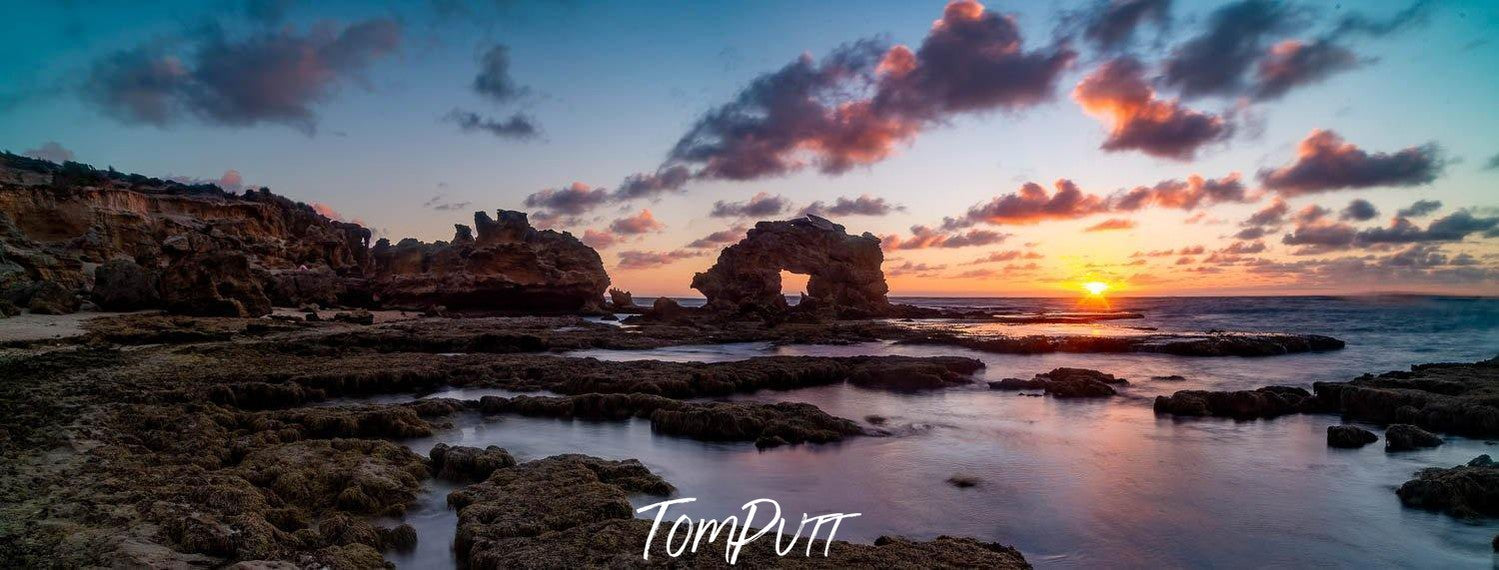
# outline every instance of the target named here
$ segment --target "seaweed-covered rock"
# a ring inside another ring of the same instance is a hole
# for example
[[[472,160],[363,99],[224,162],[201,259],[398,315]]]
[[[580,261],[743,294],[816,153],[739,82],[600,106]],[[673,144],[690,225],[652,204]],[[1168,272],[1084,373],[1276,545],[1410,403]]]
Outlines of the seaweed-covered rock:
[[[1476,437],[1499,437],[1499,357],[1474,363],[1417,364],[1407,371],[1393,371],[1378,375],[1365,375],[1349,382],[1317,382],[1313,386],[1321,409],[1359,420],[1387,424],[1399,423],[1415,425],[1428,430],[1453,433]]]
[[[163,304],[169,312],[186,315],[220,317],[257,317],[271,313],[272,305],[252,270],[249,258],[240,252],[210,250],[211,243],[178,235],[167,247],[176,253],[175,259],[164,271],[160,279]]]
[[[941,360],[900,362],[885,366],[865,366],[853,372],[848,378],[848,382],[861,387],[906,392],[939,389],[964,385],[972,382],[971,375],[984,367],[983,362],[976,359],[960,357],[941,357]]]
[[[648,394],[584,394],[572,396],[518,396],[511,398],[488,396],[480,399],[478,408],[487,413],[516,413],[533,416],[617,420],[633,417],[649,418],[653,429],[663,433],[705,440],[754,441],[762,447],[788,443],[823,443],[865,433],[855,422],[829,415],[813,405],[804,403],[686,402]]]
[[[1156,414],[1169,414],[1179,416],[1218,416],[1242,419],[1270,418],[1310,410],[1313,401],[1310,393],[1300,387],[1270,386],[1254,390],[1218,391],[1185,390],[1176,392],[1170,396],[1158,396],[1153,404]]]
[[[1494,463],[1487,455],[1482,455],[1464,465],[1447,468],[1429,468],[1417,472],[1416,478],[1406,482],[1397,489],[1397,494],[1403,504],[1409,507],[1445,512],[1457,517],[1499,516],[1499,464]]]
[[[435,475],[440,478],[456,481],[484,481],[496,470],[514,466],[517,462],[505,449],[492,445],[482,449],[466,446],[450,446],[445,443],[439,443],[430,450],[429,455]]]
[[[1386,446],[1386,451],[1405,451],[1439,446],[1444,443],[1441,437],[1415,426],[1407,424],[1393,424],[1388,427],[1385,434]]]
[[[1127,380],[1095,370],[1088,369],[1059,367],[1049,372],[1038,374],[1032,379],[1007,378],[988,383],[991,389],[1008,390],[1041,389],[1058,399],[1110,397],[1118,392],[1110,385],[1121,385],[1128,384]]]
[[[1329,447],[1340,448],[1359,448],[1379,440],[1379,436],[1370,431],[1356,426],[1346,425],[1335,425],[1327,427],[1327,443]]]

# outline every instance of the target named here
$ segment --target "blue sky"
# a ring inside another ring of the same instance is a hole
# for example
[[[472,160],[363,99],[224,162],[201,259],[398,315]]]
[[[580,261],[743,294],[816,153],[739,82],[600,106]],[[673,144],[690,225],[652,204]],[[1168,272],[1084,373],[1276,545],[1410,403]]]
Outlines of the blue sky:
[[[21,153],[55,141],[82,162],[152,175],[214,179],[233,168],[248,182],[308,202],[322,202],[395,238],[443,239],[474,210],[520,209],[528,194],[577,182],[614,189],[627,174],[653,171],[704,113],[730,101],[751,81],[807,54],[819,59],[844,43],[873,36],[916,49],[944,11],[943,2],[796,3],[792,2],[720,3],[469,2],[458,15],[430,3],[288,2],[284,18],[270,24],[247,17],[246,2],[7,2],[0,33],[0,147]],[[835,176],[808,170],[750,180],[695,179],[679,194],[603,207],[558,226],[579,235],[647,207],[665,228],[624,239],[604,252],[612,266],[621,251],[662,253],[739,222],[707,216],[713,201],[743,201],[759,193],[782,196],[797,206],[868,194],[905,208],[885,215],[839,219],[852,230],[904,236],[912,225],[933,225],[1034,181],[1048,188],[1061,177],[1096,195],[1196,174],[1213,179],[1238,171],[1256,193],[1255,172],[1292,162],[1299,142],[1315,129],[1329,129],[1366,152],[1393,152],[1435,141],[1445,165],[1432,183],[1323,192],[1287,198],[1293,209],[1318,204],[1336,212],[1353,198],[1367,199],[1382,216],[1359,227],[1376,227],[1416,199],[1440,200],[1443,214],[1470,208],[1480,220],[1497,215],[1499,170],[1484,168],[1499,152],[1499,37],[1499,4],[1439,1],[1423,23],[1380,37],[1356,36],[1342,42],[1362,64],[1269,101],[1249,103],[1234,95],[1181,99],[1189,109],[1231,118],[1233,136],[1202,146],[1189,161],[1099,149],[1108,128],[1071,98],[1073,86],[1115,55],[1071,39],[1078,56],[1056,81],[1053,97],[1036,105],[947,114],[897,146],[891,156]],[[335,30],[371,19],[391,19],[399,28],[399,47],[342,76],[313,104],[315,131],[273,121],[228,126],[185,114],[163,126],[126,123],[79,92],[97,62],[115,52],[152,44],[187,58],[205,26],[216,25],[230,42],[272,29],[300,35],[321,24]],[[1244,280],[1244,265],[1192,276],[1173,266],[1124,268],[1133,252],[1205,245],[1208,252],[1231,245],[1240,221],[1275,197],[1267,192],[1262,200],[1220,204],[1202,211],[1223,224],[1182,223],[1190,212],[1159,208],[1131,212],[1128,232],[1082,232],[1108,215],[986,228],[1012,236],[991,246],[889,251],[897,293],[1045,293],[1082,279],[1105,278],[1140,292],[1360,290],[1332,273],[1307,281],[1288,266],[1273,278]],[[1446,257],[1470,254],[1489,274],[1391,274],[1390,288],[1494,292],[1495,240],[1478,234],[1439,246]],[[1158,62],[1208,25],[1211,13],[1227,2],[1171,2],[1169,30],[1141,27],[1132,53],[1154,71]],[[1052,46],[1067,15],[1086,12],[1093,1],[1057,7],[1017,2],[990,2],[987,10],[1013,16],[1028,52]],[[650,293],[685,293],[688,276],[712,262],[701,255],[654,267],[610,267],[616,282]],[[520,111],[535,120],[541,136],[522,141],[460,130],[442,117],[457,107],[500,119]],[[471,89],[483,53],[498,43],[509,47],[509,77],[528,91],[517,100],[494,102]],[[1021,249],[1026,242],[1045,256],[1038,266],[958,278],[968,260],[995,251]],[[1279,235],[1266,238],[1265,264],[1394,255],[1391,247],[1294,254]],[[1295,38],[1313,38],[1347,14],[1330,3],[1308,3]],[[1407,0],[1355,3],[1368,18],[1387,18],[1411,5]],[[468,209],[435,210],[423,204],[465,202]],[[1162,99],[1179,95],[1157,84]]]

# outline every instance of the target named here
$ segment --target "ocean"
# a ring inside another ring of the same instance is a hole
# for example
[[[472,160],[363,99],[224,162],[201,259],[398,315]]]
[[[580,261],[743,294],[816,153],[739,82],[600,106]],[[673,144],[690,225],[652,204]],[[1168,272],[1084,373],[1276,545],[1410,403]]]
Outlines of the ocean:
[[[1478,455],[1499,452],[1496,442],[1449,436],[1442,447],[1388,455],[1380,443],[1355,450],[1327,448],[1324,429],[1341,421],[1331,415],[1301,415],[1254,421],[1157,417],[1151,410],[1152,397],[1183,389],[1241,389],[1342,380],[1428,362],[1475,361],[1499,356],[1499,299],[1414,296],[1258,297],[1126,298],[1111,300],[1111,310],[1141,312],[1144,318],[1085,324],[947,324],[986,333],[1107,335],[1220,330],[1327,334],[1348,342],[1340,351],[1256,358],[1118,354],[999,355],[941,346],[907,346],[884,343],[774,346],[764,343],[686,346],[636,351],[589,350],[568,355],[620,360],[724,361],[774,354],[839,356],[873,354],[973,356],[988,364],[979,379],[1022,378],[1060,366],[1090,367],[1130,379],[1132,384],[1108,400],[1072,401],[990,390],[983,384],[922,394],[899,394],[840,385],[734,396],[735,400],[808,402],[831,414],[860,421],[881,415],[895,436],[854,438],[838,444],[789,446],[762,451],[747,443],[713,443],[653,434],[648,421],[596,422],[513,417],[462,419],[454,429],[406,444],[423,455],[436,443],[505,447],[521,461],[562,453],[638,459],[697,501],[672,510],[712,519],[740,513],[740,505],[756,498],[775,498],[793,521],[802,513],[861,513],[843,523],[837,538],[865,542],[887,534],[923,539],[952,534],[1016,546],[1037,567],[1330,566],[1470,567],[1492,565],[1497,522],[1474,523],[1402,507],[1393,490],[1420,468],[1462,464]],[[422,537],[416,551],[391,558],[402,566],[450,565],[455,516],[443,501],[451,486],[433,481],[418,508],[406,516]],[[895,302],[1023,314],[1077,310],[1074,299],[903,298]],[[944,482],[955,474],[976,478],[979,485],[960,489]],[[1171,375],[1186,377],[1181,382],[1152,379]],[[660,500],[642,497],[637,506]]]

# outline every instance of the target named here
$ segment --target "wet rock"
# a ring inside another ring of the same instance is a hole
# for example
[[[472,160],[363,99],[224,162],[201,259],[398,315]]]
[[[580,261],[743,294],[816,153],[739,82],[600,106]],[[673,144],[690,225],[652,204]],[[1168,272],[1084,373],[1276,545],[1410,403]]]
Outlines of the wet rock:
[[[109,311],[132,311],[159,307],[160,299],[156,277],[131,259],[117,258],[99,266],[95,271],[94,286],[92,290],[92,298],[101,309]]]
[[[259,487],[270,490],[281,503],[308,511],[328,510],[335,507],[349,513],[373,515],[400,515],[413,503],[426,475],[426,466],[421,457],[399,444],[378,440],[336,439],[301,441],[273,446],[249,453],[237,469],[245,478]]]
[[[675,299],[664,297],[658,297],[653,303],[651,308],[642,315],[646,320],[661,321],[672,321],[681,320],[690,316],[690,312],[679,304]]]
[[[631,567],[645,565],[641,550],[651,529],[651,521],[635,519],[627,494],[637,491],[664,497],[671,487],[634,461],[612,462],[585,456],[563,455],[525,463],[496,473],[490,480],[450,494],[449,503],[459,510],[459,531],[454,545],[463,564],[476,569],[523,567]],[[774,540],[756,540],[743,548],[737,563],[750,568],[785,566],[911,568],[1030,568],[1019,552],[1010,547],[968,539],[943,536],[928,542],[881,536],[873,545],[839,542],[829,545],[827,558],[821,557],[823,542],[816,543],[812,557],[804,558],[800,547],[784,558],[774,554]],[[690,550],[674,558],[667,555],[661,535],[651,544],[650,565],[687,568],[726,567],[724,539],[704,540],[697,551]]]
[[[418,534],[412,525],[404,523],[394,527],[379,529],[381,543],[384,549],[405,552],[413,550],[418,543]]]
[[[1426,364],[1413,366],[1410,371],[1395,371],[1377,375],[1366,375],[1349,382],[1318,382],[1313,385],[1320,409],[1364,421],[1390,424],[1397,423],[1410,424],[1429,430],[1479,437],[1499,437],[1499,358],[1474,363],[1452,364]]]
[[[971,375],[985,366],[980,360],[957,357],[950,357],[946,362],[909,362],[893,364],[886,366],[867,366],[852,373],[848,379],[849,383],[866,388],[906,392],[940,389],[964,385],[972,382]]]
[[[1356,426],[1346,425],[1335,425],[1327,427],[1327,443],[1329,447],[1340,448],[1359,448],[1379,440],[1378,436],[1370,431]]]
[[[333,321],[353,324],[366,325],[373,325],[375,322],[375,317],[370,311],[363,309],[357,309],[353,311],[336,313],[333,318]]]
[[[524,415],[569,418],[620,420],[632,417],[649,418],[653,429],[662,433],[704,440],[751,441],[768,446],[784,443],[825,443],[864,433],[855,422],[827,414],[814,405],[802,403],[687,402],[646,394],[584,394],[575,396],[555,397],[548,396],[484,397],[479,402],[478,408],[486,413],[516,413]]]
[[[82,303],[76,292],[53,281],[41,281],[33,289],[30,295],[28,307],[33,314],[57,315],[70,314],[78,311]]]
[[[271,313],[272,305],[252,271],[248,257],[241,253],[224,251],[200,251],[195,248],[207,246],[182,244],[179,256],[164,270],[160,280],[163,304],[169,312],[186,315],[218,317],[258,317]]]
[[[858,236],[847,235],[844,227],[816,215],[787,221],[759,222],[741,241],[722,250],[715,264],[707,270],[694,276],[691,286],[707,298],[706,311],[717,314],[761,316],[785,313],[789,307],[781,291],[780,270],[809,275],[808,288],[800,303],[804,311],[814,307],[841,318],[858,318],[883,315],[891,310],[886,297],[888,290],[881,267],[883,260],[879,238],[868,233]]]
[[[1156,414],[1168,414],[1180,416],[1219,416],[1243,420],[1275,417],[1309,410],[1313,400],[1310,393],[1303,388],[1280,386],[1271,386],[1252,390],[1228,391],[1211,391],[1191,390],[1179,391],[1170,396],[1158,396],[1153,404]]]
[[[484,481],[496,470],[516,465],[516,460],[504,449],[497,446],[489,446],[483,449],[466,446],[450,446],[445,443],[439,443],[429,451],[433,471],[437,477],[454,481]]]
[[[1406,451],[1439,446],[1444,443],[1441,437],[1415,426],[1406,424],[1393,424],[1388,427],[1385,434],[1386,446],[1386,451]]]
[[[373,249],[374,269],[373,286],[380,301],[387,305],[417,307],[440,305],[456,310],[485,310],[531,312],[600,311],[609,279],[597,252],[569,234],[531,228],[525,213],[499,210],[496,219],[481,211],[474,214],[477,236],[466,226],[458,225],[453,241],[427,244],[409,238],[393,245],[382,238]]]
[[[1054,397],[1065,399],[1107,397],[1115,395],[1117,391],[1110,385],[1121,385],[1128,384],[1127,380],[1097,370],[1060,367],[1048,372],[1039,374],[1032,379],[1007,378],[989,383],[990,389],[1009,390],[1020,390],[1033,389],[1044,390]]]
[[[946,482],[951,485],[958,488],[970,488],[978,485],[982,481],[978,477],[964,474],[955,474],[947,479]]]
[[[1184,381],[1187,379],[1183,376],[1179,375],[1168,375],[1164,376],[1152,376],[1151,379],[1156,381],[1160,381],[1177,382]]]
[[[1499,516],[1499,467],[1485,455],[1476,458],[1468,464],[1449,468],[1429,468],[1418,471],[1415,478],[1404,483],[1397,490],[1397,495],[1405,506],[1427,510],[1446,512],[1456,517],[1469,518],[1484,516]]]

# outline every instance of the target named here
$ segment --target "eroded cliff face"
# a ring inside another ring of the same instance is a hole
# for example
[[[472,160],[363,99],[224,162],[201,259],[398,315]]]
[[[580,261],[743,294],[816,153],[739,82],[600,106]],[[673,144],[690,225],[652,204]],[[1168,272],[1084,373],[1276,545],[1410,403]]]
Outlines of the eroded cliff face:
[[[261,189],[233,195],[211,185],[192,185],[95,169],[74,162],[63,165],[0,153],[0,298],[25,308],[41,285],[48,282],[92,299],[105,308],[161,308],[193,314],[256,316],[267,314],[271,305],[383,304],[422,308],[439,305],[455,309],[554,311],[598,308],[609,282],[598,254],[568,234],[532,229],[523,213],[501,211],[497,221],[476,213],[477,240],[465,226],[452,243],[424,244],[411,239],[371,250],[370,229],[326,218],[311,207]],[[96,288],[96,271],[107,264],[102,288]]]
[[[452,242],[423,243],[410,238],[393,245],[382,239],[373,250],[374,268],[372,290],[380,303],[392,306],[415,307],[441,306],[456,310],[477,309],[527,312],[584,311],[599,310],[610,281],[597,252],[569,234],[532,228],[525,213],[499,210],[494,220],[483,211],[474,214],[477,237],[469,226],[458,224]]]

